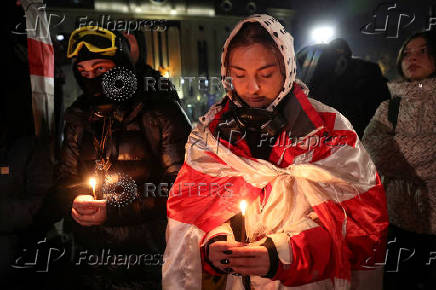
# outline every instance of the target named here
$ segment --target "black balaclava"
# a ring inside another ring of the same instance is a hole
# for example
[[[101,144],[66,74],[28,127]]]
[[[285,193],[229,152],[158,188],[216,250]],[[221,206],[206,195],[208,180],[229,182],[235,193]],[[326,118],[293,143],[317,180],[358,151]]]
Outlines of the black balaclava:
[[[104,97],[103,95],[102,82],[103,74],[99,76],[94,78],[87,78],[81,77],[81,87],[85,95],[91,97]]]
[[[103,92],[102,84],[103,74],[94,78],[86,78],[81,75],[77,68],[77,64],[82,61],[97,59],[108,59],[113,61],[116,67],[120,66],[125,67],[133,71],[133,66],[130,60],[130,47],[127,39],[120,33],[115,33],[117,39],[116,44],[118,48],[115,55],[106,55],[102,53],[95,53],[88,50],[86,46],[82,47],[78,54],[73,60],[73,65],[72,67],[74,75],[88,103],[95,106],[114,103],[108,98],[106,98]]]

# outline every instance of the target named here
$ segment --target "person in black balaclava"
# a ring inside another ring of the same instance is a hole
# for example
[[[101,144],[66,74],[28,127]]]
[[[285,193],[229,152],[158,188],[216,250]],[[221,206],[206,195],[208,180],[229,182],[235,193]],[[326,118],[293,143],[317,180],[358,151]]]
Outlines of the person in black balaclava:
[[[73,59],[73,72],[84,94],[65,112],[65,135],[59,165],[56,171],[57,184],[40,214],[40,218],[46,222],[66,217],[66,228],[70,228],[74,237],[74,245],[71,270],[66,274],[75,281],[62,287],[80,289],[160,289],[162,258],[165,247],[166,205],[168,189],[173,182],[184,160],[184,147],[191,128],[189,121],[178,103],[167,97],[167,91],[143,92],[141,80],[131,61],[129,41],[121,34],[96,27],[84,27],[76,30],[71,34],[67,55]],[[91,178],[94,182],[94,192],[89,183]],[[95,256],[100,260],[95,263]]]

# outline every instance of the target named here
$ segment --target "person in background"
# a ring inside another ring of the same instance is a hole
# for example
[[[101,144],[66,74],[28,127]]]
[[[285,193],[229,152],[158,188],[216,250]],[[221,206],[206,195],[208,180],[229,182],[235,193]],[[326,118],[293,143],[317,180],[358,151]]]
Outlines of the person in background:
[[[93,26],[79,28],[71,33],[67,53],[72,60],[73,73],[84,93],[66,110],[64,139],[59,165],[56,170],[56,185],[46,200],[39,214],[39,223],[54,221],[65,217],[64,227],[73,233],[73,253],[71,269],[65,274],[71,282],[61,288],[84,289],[160,289],[162,258],[165,246],[166,210],[167,191],[177,174],[184,160],[184,147],[191,128],[189,121],[178,103],[164,90],[143,90],[143,77],[135,70],[130,53],[131,47],[128,40],[120,33]],[[102,193],[94,196],[89,181],[91,176],[95,178],[96,194]],[[91,257],[101,257],[97,264]]]
[[[436,282],[436,262],[433,255],[436,250],[436,147],[434,143],[436,139],[436,32],[418,32],[405,41],[399,52],[397,62],[398,71],[403,80],[388,84],[393,99],[382,102],[365,131],[363,142],[382,176],[387,195],[390,224],[389,231],[389,249],[388,262],[385,268],[385,289],[434,289]]]
[[[298,74],[307,83],[310,90],[310,97],[336,109],[349,120],[360,138],[362,138],[364,130],[381,102],[390,98],[389,92],[386,84],[388,79],[384,78],[378,65],[372,62],[358,58],[352,57],[352,52],[347,42],[341,38],[337,38],[326,44],[317,44],[304,48],[297,53],[297,62],[301,68]]]

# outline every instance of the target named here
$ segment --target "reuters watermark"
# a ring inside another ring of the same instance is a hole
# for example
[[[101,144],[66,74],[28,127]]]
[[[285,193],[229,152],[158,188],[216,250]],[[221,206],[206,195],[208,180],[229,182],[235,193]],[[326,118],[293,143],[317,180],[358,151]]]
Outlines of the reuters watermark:
[[[206,197],[210,196],[231,197],[233,196],[232,183],[205,183],[161,183],[157,184],[151,183],[144,183],[144,192],[143,194],[145,198],[152,197],[160,197],[191,196]]]
[[[151,91],[172,91],[176,90],[174,84],[178,85],[181,88],[185,87],[192,88],[196,87],[198,91],[214,91],[216,92],[225,90],[220,77],[198,77],[183,76],[179,77],[161,77],[157,78],[153,77],[144,77],[144,89],[146,92]],[[224,81],[228,87],[232,87],[232,77],[225,77]]]

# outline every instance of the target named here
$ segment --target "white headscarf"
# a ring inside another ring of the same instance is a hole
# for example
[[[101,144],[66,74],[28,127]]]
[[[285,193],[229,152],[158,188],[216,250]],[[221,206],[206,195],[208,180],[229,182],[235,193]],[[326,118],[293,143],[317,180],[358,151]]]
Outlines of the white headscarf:
[[[278,20],[271,16],[266,14],[254,14],[240,21],[234,28],[224,45],[221,57],[221,77],[224,88],[228,91],[230,99],[232,89],[226,80],[227,74],[227,68],[225,65],[225,61],[228,50],[228,47],[231,41],[239,31],[244,24],[248,22],[257,22],[269,33],[283,57],[283,61],[285,69],[285,79],[283,89],[272,103],[266,108],[268,111],[272,111],[291,90],[296,76],[296,71],[295,54],[293,42],[293,38],[290,33],[285,30]],[[236,101],[237,106],[239,105]]]

